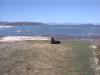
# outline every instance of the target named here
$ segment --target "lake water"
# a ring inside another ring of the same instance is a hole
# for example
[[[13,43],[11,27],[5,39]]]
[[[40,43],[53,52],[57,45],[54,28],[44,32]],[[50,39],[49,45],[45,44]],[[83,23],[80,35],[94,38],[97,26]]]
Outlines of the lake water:
[[[71,37],[100,37],[100,26],[98,25],[87,25],[89,26],[83,25],[39,25],[35,26],[37,25],[33,26],[31,25],[27,25],[23,26],[20,25],[16,26],[9,28],[11,27],[7,28],[0,28],[0,36],[56,36]]]

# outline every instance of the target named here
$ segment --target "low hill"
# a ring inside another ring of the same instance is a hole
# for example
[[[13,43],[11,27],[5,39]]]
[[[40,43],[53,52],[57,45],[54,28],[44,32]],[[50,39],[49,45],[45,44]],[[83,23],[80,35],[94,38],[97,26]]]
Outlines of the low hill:
[[[44,25],[44,23],[36,22],[0,22],[0,25]]]

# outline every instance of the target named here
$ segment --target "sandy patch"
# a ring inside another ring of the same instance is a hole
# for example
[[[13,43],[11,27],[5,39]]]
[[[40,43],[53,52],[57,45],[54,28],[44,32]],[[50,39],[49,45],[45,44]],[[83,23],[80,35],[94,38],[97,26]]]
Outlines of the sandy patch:
[[[32,36],[8,36],[0,38],[0,42],[5,42],[9,41],[10,42],[17,41],[30,40],[50,40],[50,37],[44,37]]]
[[[14,26],[0,26],[0,29],[5,28],[10,28]]]

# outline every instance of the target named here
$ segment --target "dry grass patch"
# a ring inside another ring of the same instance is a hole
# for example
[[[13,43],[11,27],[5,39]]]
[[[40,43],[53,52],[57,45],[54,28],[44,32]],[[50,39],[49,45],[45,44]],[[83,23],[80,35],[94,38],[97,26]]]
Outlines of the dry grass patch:
[[[62,45],[52,45],[48,43],[44,43],[40,44],[41,43],[35,43],[31,44],[24,42],[18,42],[16,43],[12,43],[8,45],[6,44],[2,45],[2,47],[0,49],[1,54],[0,52],[1,57],[0,62],[0,74],[4,75],[8,74],[9,75],[63,75],[67,74],[65,73],[70,74],[73,68],[73,67],[69,59],[70,59],[70,54],[72,54],[70,48],[66,47]],[[69,68],[70,66],[70,70]]]
[[[0,75],[92,75],[90,71],[90,66],[88,64],[89,59],[87,58],[86,57],[90,57],[88,55],[88,53],[86,53],[86,50],[83,50],[84,47],[88,47],[83,44],[85,43],[74,42],[70,42],[66,43],[66,42],[59,45],[50,44],[48,41],[26,41],[24,42],[18,42],[7,44],[1,44],[0,47]],[[84,60],[87,63],[83,63]],[[84,48],[86,49],[88,48]],[[81,46],[78,46],[79,45]],[[85,54],[85,57],[84,56]]]

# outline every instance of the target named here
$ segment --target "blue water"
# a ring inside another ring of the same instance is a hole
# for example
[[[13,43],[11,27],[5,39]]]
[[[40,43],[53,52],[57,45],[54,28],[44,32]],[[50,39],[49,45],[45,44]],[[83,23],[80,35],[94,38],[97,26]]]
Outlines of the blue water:
[[[20,25],[16,26],[15,26],[11,28],[3,28],[1,29],[0,27],[0,36],[35,36],[33,35],[40,36],[61,36],[66,37],[70,36],[75,37],[100,37],[100,26],[98,25],[87,25],[89,26],[83,25],[36,25],[38,26],[27,25],[23,26]]]

